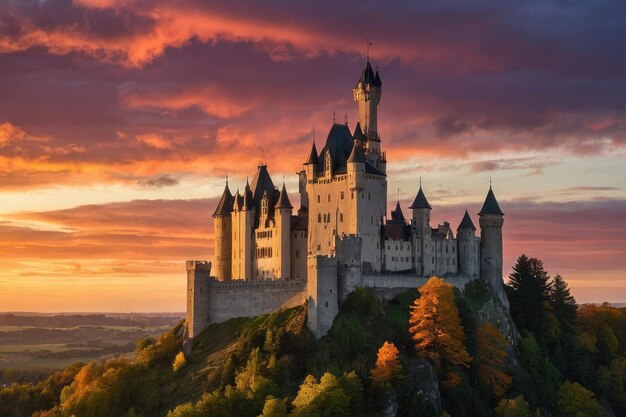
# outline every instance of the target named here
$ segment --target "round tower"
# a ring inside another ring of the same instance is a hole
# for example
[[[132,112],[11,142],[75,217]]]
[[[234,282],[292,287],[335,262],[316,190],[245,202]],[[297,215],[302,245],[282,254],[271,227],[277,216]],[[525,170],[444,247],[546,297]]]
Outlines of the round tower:
[[[432,208],[426,198],[422,188],[420,178],[420,187],[412,205],[408,208],[412,209],[412,223],[414,231],[414,237],[415,241],[414,246],[416,263],[415,261],[416,274],[424,276],[431,276],[434,272],[434,260],[432,259],[433,247],[431,240],[430,213]]]
[[[457,248],[459,272],[464,275],[470,277],[477,277],[480,272],[480,261],[479,257],[480,249],[480,241],[475,235],[476,228],[467,210],[466,210],[463,218],[457,229],[457,234],[458,248]]]
[[[506,296],[503,289],[503,253],[502,234],[503,218],[504,214],[501,210],[491,187],[491,185],[482,208],[478,214],[481,231],[481,261],[480,270],[482,279],[488,281],[497,292],[502,300],[506,303]]]
[[[287,279],[291,277],[291,219],[293,207],[290,203],[284,182],[279,198],[275,206],[275,216],[277,232],[279,241],[278,244],[280,248],[279,255],[279,267],[278,278]]]
[[[223,281],[231,279],[232,234],[231,235],[232,225],[231,211],[234,203],[234,198],[230,192],[227,180],[223,194],[213,215],[214,223],[215,253],[214,274],[217,279]]]
[[[378,154],[380,151],[380,140],[377,129],[377,109],[379,104],[382,91],[382,82],[377,71],[374,73],[368,57],[365,67],[353,91],[353,95],[354,101],[358,103],[359,122],[363,132],[367,140],[366,148],[367,152]]]

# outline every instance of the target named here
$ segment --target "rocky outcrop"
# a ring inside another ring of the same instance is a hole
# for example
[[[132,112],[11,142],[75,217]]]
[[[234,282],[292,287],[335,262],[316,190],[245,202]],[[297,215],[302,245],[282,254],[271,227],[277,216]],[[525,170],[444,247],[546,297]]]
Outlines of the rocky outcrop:
[[[416,358],[407,358],[403,360],[403,366],[405,370],[405,382],[411,389],[411,391],[420,395],[426,400],[431,403],[436,413],[441,412],[441,398],[438,383],[437,376],[434,369],[430,363],[424,360]]]

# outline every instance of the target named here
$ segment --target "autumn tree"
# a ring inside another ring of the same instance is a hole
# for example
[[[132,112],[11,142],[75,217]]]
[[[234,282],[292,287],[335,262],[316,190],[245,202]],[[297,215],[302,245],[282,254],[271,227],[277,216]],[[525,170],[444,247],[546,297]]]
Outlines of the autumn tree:
[[[409,328],[418,356],[430,361],[439,373],[446,373],[442,386],[449,387],[460,384],[461,378],[454,368],[459,366],[468,367],[472,360],[463,343],[464,339],[464,332],[457,307],[454,301],[453,286],[436,277],[432,277],[425,285],[420,288],[421,297],[416,299],[410,309]]]
[[[497,327],[490,323],[480,326],[476,334],[476,347],[475,364],[479,381],[486,386],[491,388],[495,397],[499,398],[503,397],[512,381],[512,377],[505,372],[507,354],[507,340]]]
[[[400,368],[399,357],[399,352],[395,345],[386,341],[385,341],[378,351],[375,367],[372,369],[371,374],[372,381],[376,384],[382,385],[391,380],[396,375]]]

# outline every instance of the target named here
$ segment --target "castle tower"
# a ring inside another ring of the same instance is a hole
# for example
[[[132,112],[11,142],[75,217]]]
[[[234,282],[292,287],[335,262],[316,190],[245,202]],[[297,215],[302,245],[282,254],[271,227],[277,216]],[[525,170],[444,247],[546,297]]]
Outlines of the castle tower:
[[[380,154],[380,139],[377,129],[377,109],[379,104],[382,91],[382,83],[378,71],[374,72],[372,68],[368,57],[365,67],[353,91],[353,95],[354,101],[358,103],[359,120],[359,124],[362,131],[367,140],[366,151],[369,153]]]
[[[290,234],[291,230],[291,218],[293,206],[290,203],[286,189],[284,182],[279,198],[275,206],[275,217],[277,232],[279,238],[280,252],[279,251],[280,262],[278,274],[279,277],[285,279],[291,277],[291,238]]]
[[[351,153],[347,161],[348,185],[349,190],[353,192],[362,190],[364,186],[363,182],[365,171],[365,164],[366,160],[361,150],[357,141],[354,141]]]
[[[252,275],[252,255],[253,251],[252,244],[252,235],[254,227],[255,217],[255,208],[251,189],[249,184],[247,183],[242,197],[238,190],[234,198],[232,221],[232,279],[251,279]]]
[[[234,200],[228,186],[228,181],[226,181],[225,188],[219,203],[213,215],[214,223],[215,251],[215,269],[214,274],[218,279],[223,281],[231,279],[232,223],[231,212]]]
[[[419,240],[414,242],[416,265],[416,272],[418,275],[429,276],[433,274],[435,265],[432,256],[433,249],[430,222],[430,212],[432,208],[428,202],[422,189],[420,180],[420,187],[412,205],[408,208],[412,209],[412,223],[415,231],[414,238]]]
[[[482,278],[490,283],[498,293],[506,306],[506,296],[503,290],[503,255],[502,234],[503,218],[504,214],[501,210],[490,185],[489,190],[481,210],[478,214],[481,231],[481,264],[480,268]]]
[[[457,229],[458,251],[458,262],[459,272],[464,275],[470,277],[477,277],[480,272],[480,266],[479,262],[480,256],[480,239],[475,236],[476,227],[475,227],[467,210],[466,210],[463,218]]]

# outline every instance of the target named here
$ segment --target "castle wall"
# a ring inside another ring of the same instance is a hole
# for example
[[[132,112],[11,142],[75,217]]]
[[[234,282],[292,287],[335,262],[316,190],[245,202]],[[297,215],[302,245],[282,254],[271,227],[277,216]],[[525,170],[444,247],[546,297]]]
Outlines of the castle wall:
[[[231,262],[232,250],[232,219],[230,215],[216,215],[214,218],[215,254],[214,276],[221,280],[230,280],[232,266]]]
[[[472,277],[478,277],[480,274],[480,238],[472,235],[467,232],[462,232],[460,231],[458,235],[458,261],[459,273]]]
[[[406,241],[393,239],[384,240],[384,262],[386,271],[405,271],[413,269],[413,246],[410,241]]]
[[[186,316],[188,335],[191,338],[202,331],[209,323],[209,315],[210,309],[208,300],[209,290],[209,283],[213,280],[210,278],[211,268],[211,263],[204,261],[186,261],[187,281],[187,309]]]
[[[434,275],[441,276],[457,273],[457,242],[453,239],[435,239],[431,242],[433,246],[432,259],[430,260],[434,261]]]
[[[280,309],[295,307],[304,303],[306,299],[306,283],[302,281],[289,280],[253,281],[234,280],[229,282],[222,282],[210,279],[206,296],[207,310],[207,324],[223,322],[236,317],[250,317],[263,314],[268,314]]]

